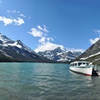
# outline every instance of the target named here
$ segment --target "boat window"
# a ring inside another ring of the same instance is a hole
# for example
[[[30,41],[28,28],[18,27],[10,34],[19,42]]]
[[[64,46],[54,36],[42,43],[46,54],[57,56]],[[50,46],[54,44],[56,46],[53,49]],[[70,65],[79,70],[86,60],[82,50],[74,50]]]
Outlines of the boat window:
[[[73,64],[70,65],[72,66],[77,66],[77,63],[73,63]]]
[[[75,66],[77,66],[77,63],[75,63]]]
[[[85,65],[90,65],[87,63],[82,63]]]
[[[75,63],[77,62],[73,63],[72,62],[71,66],[88,66],[89,64],[90,63],[84,62]]]
[[[78,67],[79,66],[83,63],[78,63]]]

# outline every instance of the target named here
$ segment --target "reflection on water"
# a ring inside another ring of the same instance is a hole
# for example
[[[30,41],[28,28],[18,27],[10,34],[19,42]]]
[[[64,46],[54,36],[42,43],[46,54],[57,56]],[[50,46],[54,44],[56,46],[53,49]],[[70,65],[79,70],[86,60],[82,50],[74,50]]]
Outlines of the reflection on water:
[[[100,77],[94,77],[86,76],[70,72],[69,70],[69,66],[66,64],[54,64],[36,63],[0,63],[0,100],[78,100],[100,100],[100,96],[99,98],[100,92]]]

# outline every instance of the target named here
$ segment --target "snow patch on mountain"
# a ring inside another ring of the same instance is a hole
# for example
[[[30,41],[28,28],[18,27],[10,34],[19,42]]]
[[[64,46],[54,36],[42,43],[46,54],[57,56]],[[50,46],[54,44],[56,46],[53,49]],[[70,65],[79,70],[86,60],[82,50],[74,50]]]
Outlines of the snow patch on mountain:
[[[13,47],[17,47],[17,48],[26,50],[31,53],[35,53],[36,55],[36,53],[24,44],[19,40],[14,41],[10,39],[4,35],[0,33],[0,46],[7,47],[9,46]]]
[[[73,60],[83,52],[79,50],[80,51],[77,50],[73,51],[75,50],[70,51],[67,49],[63,47],[64,48],[60,47],[58,47],[56,48],[51,50],[47,50],[38,52],[38,54],[47,58],[51,60],[63,62],[69,61]]]
[[[96,56],[100,54],[100,52],[98,52],[98,53],[90,55],[90,56],[82,58],[79,59],[84,60],[85,60],[91,57]]]

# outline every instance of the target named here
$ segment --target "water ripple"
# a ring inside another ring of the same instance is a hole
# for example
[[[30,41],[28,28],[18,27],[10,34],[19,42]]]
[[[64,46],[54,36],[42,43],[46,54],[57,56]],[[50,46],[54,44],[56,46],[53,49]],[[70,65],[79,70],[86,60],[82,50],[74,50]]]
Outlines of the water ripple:
[[[78,100],[100,100],[100,96],[99,98],[100,92],[100,84],[99,86],[100,81],[100,77],[88,77],[70,72],[67,64],[58,64],[32,63],[1,63],[0,66],[0,100]]]

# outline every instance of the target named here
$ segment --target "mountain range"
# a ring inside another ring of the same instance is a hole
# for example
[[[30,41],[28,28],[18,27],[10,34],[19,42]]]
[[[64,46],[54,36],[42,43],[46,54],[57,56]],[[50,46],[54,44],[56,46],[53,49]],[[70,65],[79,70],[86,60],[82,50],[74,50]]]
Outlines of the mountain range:
[[[47,62],[51,61],[47,59],[43,57],[42,57],[35,53],[35,52],[25,45],[19,40],[14,41],[10,39],[4,35],[0,33],[0,62],[6,61],[10,62],[8,61],[13,61],[11,62],[16,61],[16,62],[19,61],[17,62],[21,61],[19,62],[23,61],[27,62],[25,61],[34,62]]]
[[[19,40],[14,41],[10,39],[4,35],[0,33],[0,62],[7,62],[5,61],[10,62],[8,61],[15,62],[24,62],[22,61],[27,62],[68,62],[74,59],[82,53],[83,52],[77,51],[70,51],[64,48],[58,47],[54,49],[50,50],[42,51],[44,52],[39,52],[37,53],[28,47],[23,43]]]
[[[65,49],[67,48],[58,47],[56,48],[51,50],[47,50],[39,52],[37,53],[40,55],[54,61],[61,62],[68,62],[75,59],[77,57],[81,55],[83,53],[81,51],[71,50]]]
[[[79,51],[75,50],[69,50],[63,47],[62,49],[62,47],[58,47],[54,49],[50,50],[40,51],[37,53],[28,47],[23,43],[19,40],[14,41],[10,39],[4,35],[0,33],[0,62],[69,62],[75,60],[86,60],[98,65],[100,65],[100,40],[99,40],[94,44],[88,48],[85,52],[81,52],[79,49]]]

